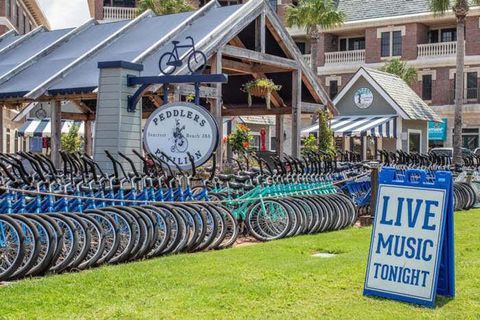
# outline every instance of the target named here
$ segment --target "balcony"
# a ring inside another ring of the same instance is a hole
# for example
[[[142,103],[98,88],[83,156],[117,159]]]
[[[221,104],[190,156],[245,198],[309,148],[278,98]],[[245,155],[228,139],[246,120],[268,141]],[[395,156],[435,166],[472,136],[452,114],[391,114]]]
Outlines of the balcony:
[[[365,62],[365,51],[364,49],[362,50],[339,51],[335,52],[326,52],[325,55],[325,65],[339,64],[350,63],[361,63]]]
[[[136,8],[124,7],[104,7],[103,10],[103,19],[107,21],[108,21],[131,20],[135,18],[137,14],[137,10]]]
[[[456,50],[457,46],[456,41],[450,42],[445,42],[426,44],[420,44],[417,46],[418,54],[418,59],[426,58],[446,56],[451,56],[456,54]]]

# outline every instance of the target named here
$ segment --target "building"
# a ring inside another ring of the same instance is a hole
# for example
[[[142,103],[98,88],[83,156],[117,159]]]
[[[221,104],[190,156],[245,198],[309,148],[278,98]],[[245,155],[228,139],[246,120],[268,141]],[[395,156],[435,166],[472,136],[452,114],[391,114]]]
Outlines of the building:
[[[2,56],[5,62],[23,59],[22,54],[15,51],[15,46],[27,39],[34,37],[40,33],[49,29],[50,27],[48,20],[36,0],[0,0],[0,50],[3,54]],[[12,121],[17,115],[20,108],[5,108],[0,105],[0,116],[3,120],[1,129],[2,137],[0,140],[0,152],[14,152],[20,150],[28,150],[28,141],[18,136],[17,133],[21,123]],[[44,28],[37,28],[42,25]]]
[[[427,0],[338,0],[338,9],[346,14],[346,22],[340,27],[323,31],[320,39],[318,57],[318,74],[322,83],[327,89],[333,99],[360,67],[379,68],[392,58],[399,57],[418,69],[418,79],[411,85],[414,90],[439,116],[447,121],[447,133],[444,140],[430,140],[430,146],[451,146],[453,133],[455,61],[456,61],[456,32],[454,16],[450,11],[443,16],[436,16],[431,12]],[[472,149],[479,147],[480,123],[479,79],[480,73],[480,7],[472,7],[466,21],[466,40],[463,143],[465,147]],[[308,48],[308,41],[304,31],[296,29],[290,31],[296,42],[304,42]]]
[[[39,26],[43,26],[49,29],[50,28],[49,23],[45,15],[42,11],[37,1],[35,0],[0,0],[0,35],[13,30],[18,34],[25,34],[33,30]]]

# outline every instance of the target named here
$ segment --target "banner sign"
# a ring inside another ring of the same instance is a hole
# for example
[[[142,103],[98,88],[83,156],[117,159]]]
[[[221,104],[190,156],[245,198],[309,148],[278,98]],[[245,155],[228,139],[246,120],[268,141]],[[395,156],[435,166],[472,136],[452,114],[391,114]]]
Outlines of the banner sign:
[[[380,173],[377,200],[364,288],[364,295],[376,296],[434,307],[437,294],[454,297],[453,199],[452,178],[451,172],[440,172],[428,173],[423,170],[407,170],[397,177],[397,171],[392,168],[384,168]]]
[[[445,141],[447,136],[447,123],[448,119],[443,117],[442,122],[437,122],[429,121],[428,124],[428,139],[431,140],[436,140]]]
[[[175,102],[164,105],[153,112],[146,122],[144,129],[144,144],[147,151],[160,157],[163,157],[162,152],[174,161],[183,170],[187,170],[191,168],[191,164],[189,160],[188,152],[194,157],[195,166],[200,166],[206,162],[217,148],[219,136],[218,127],[215,120],[209,112],[204,108],[191,103],[183,102]]]

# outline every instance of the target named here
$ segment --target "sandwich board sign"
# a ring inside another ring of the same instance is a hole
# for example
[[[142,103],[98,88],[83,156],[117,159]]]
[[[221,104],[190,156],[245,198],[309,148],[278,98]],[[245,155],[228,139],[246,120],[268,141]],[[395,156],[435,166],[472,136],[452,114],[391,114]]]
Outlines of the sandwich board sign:
[[[409,170],[403,171],[400,179],[395,168],[384,168],[380,173],[375,215],[364,287],[364,295],[380,297],[408,302],[434,308],[437,294],[454,297],[454,258],[453,235],[453,189],[451,173],[440,171],[429,173],[423,170]]]

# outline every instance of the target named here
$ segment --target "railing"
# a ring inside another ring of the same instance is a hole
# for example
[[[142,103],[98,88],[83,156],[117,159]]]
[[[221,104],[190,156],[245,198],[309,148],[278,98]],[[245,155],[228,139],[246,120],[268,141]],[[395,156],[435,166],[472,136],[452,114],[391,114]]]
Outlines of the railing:
[[[440,56],[447,56],[456,54],[457,45],[456,40],[452,42],[445,42],[426,44],[421,44],[417,45],[418,55],[419,58],[425,57]]]
[[[308,64],[306,65],[311,65],[311,54],[303,54],[303,57],[304,61]]]
[[[103,19],[109,21],[127,20],[131,20],[135,18],[137,14],[137,10],[136,8],[124,7],[104,7],[103,10]]]
[[[325,64],[332,64],[347,63],[364,62],[365,60],[365,51],[364,49],[362,50],[341,51],[333,52],[326,52],[325,55]]]

